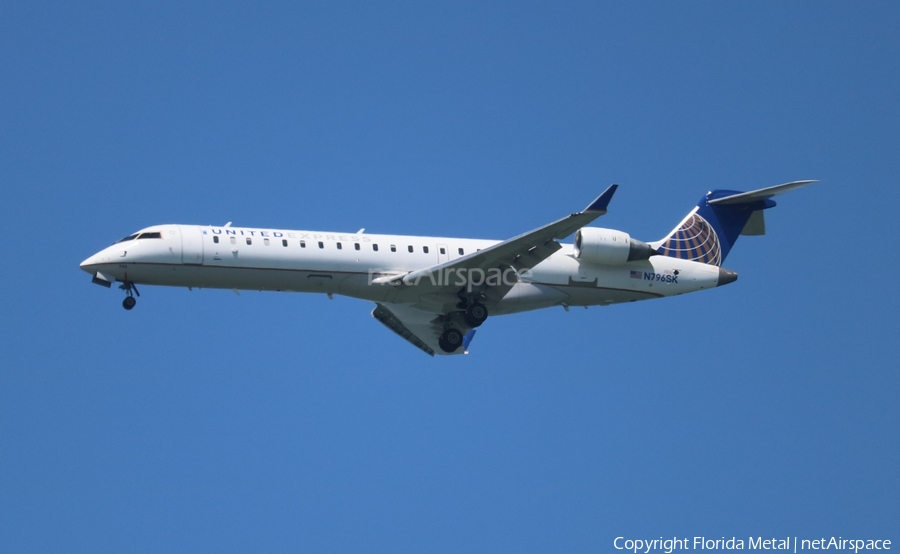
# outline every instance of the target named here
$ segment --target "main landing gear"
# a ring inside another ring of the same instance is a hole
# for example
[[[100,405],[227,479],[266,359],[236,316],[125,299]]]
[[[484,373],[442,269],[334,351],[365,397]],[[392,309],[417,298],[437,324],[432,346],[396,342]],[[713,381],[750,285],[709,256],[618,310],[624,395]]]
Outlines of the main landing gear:
[[[132,310],[136,304],[135,293],[139,298],[140,294],[134,282],[129,281],[125,281],[119,288],[125,291],[127,295],[122,304],[125,310]]]
[[[466,298],[460,293],[461,302],[456,305],[458,312],[454,312],[448,315],[445,322],[447,326],[438,341],[439,346],[444,352],[451,353],[459,349],[462,345],[464,341],[464,334],[458,329],[452,326],[454,321],[458,326],[465,322],[465,326],[473,329],[483,324],[488,317],[488,309],[474,298]]]
[[[438,342],[441,349],[446,352],[451,353],[457,350],[462,345],[463,339],[463,334],[458,330],[454,328],[448,328],[441,336]]]
[[[467,306],[464,316],[465,323],[473,328],[479,327],[488,318],[488,310],[482,303],[474,302]]]

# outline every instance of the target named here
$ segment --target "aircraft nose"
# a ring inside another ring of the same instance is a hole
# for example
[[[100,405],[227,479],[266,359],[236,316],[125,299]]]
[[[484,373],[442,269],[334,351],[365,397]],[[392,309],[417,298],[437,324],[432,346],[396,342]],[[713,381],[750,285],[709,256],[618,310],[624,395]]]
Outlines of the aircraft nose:
[[[90,273],[94,273],[94,269],[90,267],[100,263],[99,257],[99,253],[93,255],[81,262],[79,267],[84,271]]]

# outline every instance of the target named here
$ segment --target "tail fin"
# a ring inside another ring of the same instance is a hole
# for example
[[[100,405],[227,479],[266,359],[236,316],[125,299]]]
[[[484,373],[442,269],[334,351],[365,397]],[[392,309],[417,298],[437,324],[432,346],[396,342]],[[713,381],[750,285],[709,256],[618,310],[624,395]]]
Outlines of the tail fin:
[[[721,266],[740,234],[749,235],[765,235],[765,223],[762,211],[773,207],[777,204],[770,197],[816,182],[817,181],[797,181],[745,193],[726,190],[715,190],[707,193],[681,223],[666,238],[651,244],[661,255]]]

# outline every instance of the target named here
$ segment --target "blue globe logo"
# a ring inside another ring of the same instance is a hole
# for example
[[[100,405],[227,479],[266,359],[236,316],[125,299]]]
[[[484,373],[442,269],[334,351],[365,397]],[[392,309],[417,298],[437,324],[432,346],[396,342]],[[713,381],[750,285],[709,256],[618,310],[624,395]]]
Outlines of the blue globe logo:
[[[716,233],[705,219],[694,212],[683,223],[658,249],[661,254],[676,258],[697,261],[708,264],[718,266],[722,263],[720,244]]]

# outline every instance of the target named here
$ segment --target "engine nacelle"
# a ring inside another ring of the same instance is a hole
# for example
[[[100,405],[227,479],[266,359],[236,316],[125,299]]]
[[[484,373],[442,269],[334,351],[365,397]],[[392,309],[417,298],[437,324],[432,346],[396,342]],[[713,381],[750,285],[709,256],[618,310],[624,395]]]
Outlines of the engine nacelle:
[[[627,233],[610,229],[585,227],[577,231],[575,236],[574,251],[575,257],[583,262],[610,265],[617,265],[636,260],[646,260],[651,256],[657,254],[650,245],[630,237]]]

